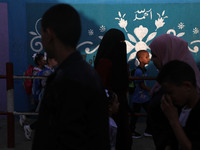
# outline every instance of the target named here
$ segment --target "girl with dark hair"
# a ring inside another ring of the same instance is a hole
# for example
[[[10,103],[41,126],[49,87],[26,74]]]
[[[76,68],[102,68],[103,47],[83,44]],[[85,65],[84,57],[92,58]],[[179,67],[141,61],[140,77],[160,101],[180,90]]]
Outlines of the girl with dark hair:
[[[117,129],[117,125],[116,123],[113,119],[113,115],[117,113],[119,108],[119,104],[118,97],[113,91],[105,89],[107,100],[108,106],[109,112],[108,110],[109,116],[109,130],[110,140],[110,144],[111,150],[116,150],[116,143]]]
[[[46,54],[40,53],[36,53],[32,56],[34,61],[36,65],[33,69],[33,75],[35,75],[39,72],[43,70],[43,69],[46,64]]]

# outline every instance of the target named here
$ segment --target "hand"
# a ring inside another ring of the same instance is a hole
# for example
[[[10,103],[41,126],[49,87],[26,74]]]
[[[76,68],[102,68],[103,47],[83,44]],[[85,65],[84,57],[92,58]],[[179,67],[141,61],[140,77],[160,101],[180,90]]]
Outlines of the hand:
[[[163,96],[161,100],[161,108],[164,113],[168,119],[171,126],[173,130],[179,144],[181,148],[182,149],[186,150],[187,149],[192,149],[192,144],[191,142],[185,133],[179,121],[178,113],[177,108],[173,105],[172,100],[170,96],[166,94],[166,95]],[[170,147],[167,146],[165,149],[166,150],[170,150]]]
[[[172,100],[170,96],[166,94],[164,95],[163,96],[161,100],[161,108],[164,113],[168,119],[170,123],[173,123],[179,121],[178,113],[177,109],[172,102]]]

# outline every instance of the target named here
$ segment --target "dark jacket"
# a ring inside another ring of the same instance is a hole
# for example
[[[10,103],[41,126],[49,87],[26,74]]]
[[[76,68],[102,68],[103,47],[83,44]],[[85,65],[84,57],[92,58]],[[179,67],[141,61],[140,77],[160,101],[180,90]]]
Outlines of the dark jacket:
[[[199,139],[200,135],[200,118],[199,120],[200,114],[200,99],[197,104],[195,106],[190,113],[189,117],[187,121],[186,126],[184,129],[187,135],[191,141],[192,143],[193,149],[198,150],[200,149],[200,137]]]
[[[33,141],[32,150],[45,150],[43,149],[52,150],[109,150],[109,139],[108,116],[108,110],[107,105],[105,99],[105,92],[101,81],[99,77],[97,72],[86,62],[82,58],[82,57],[78,51],[76,51],[65,60],[57,69],[47,80],[47,84],[42,101],[39,113],[38,124],[38,128],[36,129],[35,136]]]
[[[197,104],[193,107],[188,117],[185,127],[183,128],[186,135],[191,142],[192,144],[192,150],[200,150],[200,137],[199,139],[200,135],[200,118],[199,120],[200,114],[200,99]],[[175,143],[177,144],[173,147],[178,147],[178,143]]]
[[[113,117],[118,127],[117,130],[116,149],[117,150],[131,150],[132,142],[131,132],[130,129],[128,112],[129,112],[128,100],[127,99],[128,83],[128,79],[127,64],[125,63],[118,64],[118,62],[117,61],[114,65],[109,59],[105,58],[101,58],[96,66],[96,69],[100,76],[104,85],[104,87],[113,91],[117,94],[119,103],[120,103],[119,108],[119,110],[117,114],[113,115]]]

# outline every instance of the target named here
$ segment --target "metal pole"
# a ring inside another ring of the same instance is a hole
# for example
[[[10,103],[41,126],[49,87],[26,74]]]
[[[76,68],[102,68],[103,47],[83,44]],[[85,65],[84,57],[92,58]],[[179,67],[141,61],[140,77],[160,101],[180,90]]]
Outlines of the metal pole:
[[[14,148],[15,142],[15,132],[14,117],[14,113],[13,115],[14,109],[14,88],[13,71],[13,64],[11,63],[6,63],[6,74],[7,90],[7,113],[8,111],[7,120],[7,132],[8,140],[7,138],[8,144],[8,148]]]

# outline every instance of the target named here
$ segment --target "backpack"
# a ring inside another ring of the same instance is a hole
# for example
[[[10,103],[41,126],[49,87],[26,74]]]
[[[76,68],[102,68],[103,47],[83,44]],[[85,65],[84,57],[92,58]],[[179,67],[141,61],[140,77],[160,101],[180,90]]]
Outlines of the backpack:
[[[129,78],[129,94],[133,94],[135,90],[136,86],[136,84],[134,80],[130,80]],[[129,76],[133,77],[135,73],[135,70],[139,68],[140,69],[141,69],[143,73],[143,77],[145,72],[144,71],[144,69],[143,71],[140,67],[136,67],[138,68],[133,68],[135,69],[131,70]]]
[[[23,86],[24,84],[25,91],[28,95],[32,94],[32,90],[33,80],[31,79],[24,79]],[[33,70],[34,67],[31,65],[30,64],[28,68],[24,73],[24,75],[27,76],[32,76]]]

